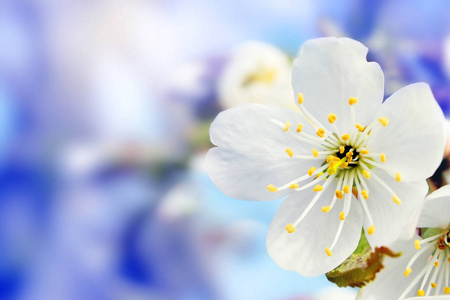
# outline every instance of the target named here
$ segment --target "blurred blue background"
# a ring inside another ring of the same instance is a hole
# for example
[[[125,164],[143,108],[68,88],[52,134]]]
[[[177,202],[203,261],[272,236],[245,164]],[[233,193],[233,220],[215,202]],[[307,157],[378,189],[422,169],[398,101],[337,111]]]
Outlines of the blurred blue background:
[[[339,289],[326,281],[325,277],[308,278],[280,269],[269,257],[265,248],[266,231],[280,201],[257,203],[230,199],[217,190],[208,177],[204,157],[210,146],[207,127],[221,110],[251,98],[272,105],[282,105],[289,98],[264,99],[264,95],[286,88],[287,79],[276,86],[272,77],[250,77],[257,83],[251,87],[233,86],[233,79],[247,76],[238,61],[251,62],[260,48],[256,47],[248,58],[240,50],[251,41],[260,41],[287,65],[306,39],[324,36],[348,36],[359,40],[370,48],[368,59],[377,61],[385,72],[387,96],[408,83],[427,81],[447,116],[450,112],[450,4],[447,0],[344,1],[324,0],[282,1],[262,0],[233,1],[219,0],[88,0],[0,0],[0,299],[226,299],[285,299],[354,299],[354,291]],[[226,94],[236,88],[235,97]]]

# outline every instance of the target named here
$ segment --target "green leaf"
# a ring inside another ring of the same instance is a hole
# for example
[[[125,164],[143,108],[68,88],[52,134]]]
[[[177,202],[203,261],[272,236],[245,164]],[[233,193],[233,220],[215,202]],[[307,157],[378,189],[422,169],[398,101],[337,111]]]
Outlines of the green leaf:
[[[367,251],[365,254],[353,254],[348,258],[339,266],[326,274],[328,280],[334,283],[340,287],[362,287],[371,281],[375,279],[377,273],[384,268],[383,261],[384,257],[388,256],[393,257],[397,257],[401,255],[401,253],[395,253],[387,247],[376,247],[374,252]]]

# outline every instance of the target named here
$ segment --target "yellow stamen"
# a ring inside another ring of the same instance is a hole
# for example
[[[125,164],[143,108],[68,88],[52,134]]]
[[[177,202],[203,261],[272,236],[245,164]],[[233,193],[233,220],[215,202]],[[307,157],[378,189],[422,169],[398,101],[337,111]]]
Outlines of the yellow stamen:
[[[361,194],[363,197],[363,198],[367,200],[369,197],[368,192],[366,190],[362,190],[361,193]]]
[[[323,187],[320,185],[316,185],[313,189],[314,192],[323,191]]]
[[[353,156],[354,153],[351,151],[349,151],[346,155],[346,157],[350,157]]]
[[[346,162],[342,163],[340,167],[343,168],[345,168],[349,165],[347,164],[349,163]]]
[[[381,153],[380,156],[380,161],[382,162],[386,162],[386,155],[383,153]]]
[[[342,210],[340,213],[340,220],[344,221],[345,219],[345,214]]]
[[[297,125],[297,128],[296,130],[299,134],[301,132],[303,128],[303,123],[302,125],[301,123]]]
[[[415,242],[415,247],[418,251],[421,247],[420,244],[420,240],[415,240],[414,244]]]
[[[371,235],[375,232],[375,225],[370,226],[367,230],[368,234]]]
[[[334,158],[333,156],[333,160],[336,162],[340,161],[340,158],[335,156]]]
[[[366,149],[364,149],[359,152],[364,155],[370,154],[368,153],[370,152]]]
[[[357,103],[358,101],[359,100],[355,97],[351,97],[350,99],[349,97],[349,105],[353,105]]]
[[[343,141],[347,141],[350,137],[350,134],[345,134],[341,136],[341,137]]]
[[[286,122],[285,127],[283,130],[284,131],[288,131],[290,127],[290,122]]]
[[[361,132],[364,131],[365,127],[358,123],[354,126]]]
[[[277,192],[277,186],[276,188],[273,184],[269,184],[267,187],[267,189],[271,192]]]
[[[339,154],[343,154],[345,150],[345,147],[344,146],[340,146],[339,150],[340,149],[339,151],[341,153]]]
[[[343,199],[343,194],[341,190],[336,190],[335,194],[338,199]]]
[[[333,123],[337,120],[337,116],[333,113],[330,113],[328,117],[328,119],[329,123]]]
[[[298,102],[299,104],[303,104],[304,100],[303,94],[302,93],[298,93]]]
[[[289,189],[294,189],[299,187],[298,183],[294,183],[289,186],[291,188]]]
[[[404,276],[407,277],[412,271],[412,269],[411,268],[407,268],[404,273]]]
[[[295,226],[292,225],[294,224],[287,224],[285,228],[288,233],[292,233],[296,230]]]
[[[313,149],[312,152],[314,156],[314,157],[318,157],[319,155],[319,153],[317,149]]]
[[[371,177],[369,171],[365,170],[363,170],[362,174],[367,178],[369,179]]]
[[[308,175],[311,176],[312,176],[314,172],[316,169],[315,167],[311,167],[308,171]]]
[[[385,127],[388,125],[389,121],[390,120],[386,117],[382,118],[384,117],[380,117],[379,120],[380,123]]]
[[[400,173],[396,173],[395,181],[396,180],[398,182],[399,182],[403,179],[402,178]]]
[[[294,153],[293,155],[293,152],[291,148],[288,148],[285,150],[287,154],[291,157],[293,157]]]
[[[334,156],[333,155],[329,155],[331,156],[328,156],[326,161],[329,163],[330,162],[334,160]]]
[[[314,179],[316,179],[323,175],[324,174],[323,170],[322,172],[318,173],[315,177]]]
[[[327,170],[328,175],[332,175],[336,173],[337,170],[335,168],[331,167],[330,166]],[[331,163],[330,164],[331,166]]]
[[[439,266],[439,264],[436,260],[436,262],[434,262],[434,266],[437,267]]]
[[[323,128],[319,128],[316,133],[319,137],[323,138],[325,134],[325,130]]]
[[[424,296],[425,295],[425,291],[421,289],[420,288],[417,292],[417,295],[420,296]]]
[[[347,194],[350,192],[350,188],[349,185],[345,185],[343,188],[343,192]]]
[[[400,205],[402,203],[400,199],[396,196],[394,194],[393,199],[393,200],[396,204]]]
[[[432,288],[436,288],[437,286],[437,284],[433,282],[432,281],[431,286]]]
[[[328,256],[332,256],[332,252],[329,247],[326,247],[325,251]]]
[[[323,211],[321,212],[328,212],[332,209],[331,208],[330,206],[323,206],[321,210]]]
[[[445,287],[444,290],[445,294],[449,294],[450,292],[450,288],[449,287]]]

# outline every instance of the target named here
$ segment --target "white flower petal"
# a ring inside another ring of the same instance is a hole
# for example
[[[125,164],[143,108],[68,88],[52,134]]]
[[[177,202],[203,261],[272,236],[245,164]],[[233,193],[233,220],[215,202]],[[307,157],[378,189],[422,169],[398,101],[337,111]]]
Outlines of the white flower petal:
[[[386,245],[394,241],[401,236],[404,230],[413,219],[417,212],[420,208],[428,190],[428,186],[425,180],[410,182],[398,182],[383,171],[375,168],[371,172],[377,176],[387,184],[396,194],[403,203],[397,205],[393,200],[392,194],[382,186],[373,178],[366,180],[369,190],[369,198],[366,200],[362,199],[359,201],[366,201],[368,207],[373,219],[376,230],[372,235],[367,235],[368,240],[372,247]],[[370,226],[366,217],[364,221],[364,227]]]
[[[378,109],[382,102],[384,90],[384,77],[380,66],[374,62],[367,62],[366,57],[368,49],[359,42],[346,38],[334,38],[329,37],[306,41],[301,49],[298,57],[294,62],[292,80],[295,95],[300,92],[304,94],[304,105],[316,118],[326,126],[329,113],[335,113],[338,118],[335,124],[344,132],[354,128],[355,124],[351,124],[351,116],[348,101],[350,97],[356,97],[359,101],[354,107],[356,114],[356,121],[365,126],[372,121],[374,112]]]
[[[417,226],[422,228],[425,227],[433,227],[448,228],[450,221],[450,185],[446,185],[437,190],[432,193],[425,199],[425,203],[422,210]]]
[[[287,270],[295,271],[305,276],[315,276],[320,275],[333,269],[345,260],[355,249],[359,241],[362,222],[362,213],[359,204],[353,200],[350,211],[345,221],[341,235],[329,258],[325,252],[325,248],[330,247],[335,237],[340,223],[339,214],[343,208],[343,200],[338,200],[332,210],[327,213],[321,212],[321,207],[329,205],[335,190],[336,185],[332,184],[329,188],[325,190],[316,204],[306,217],[302,220],[293,233],[289,234],[285,229],[286,224],[295,222],[309,204],[315,193],[310,190],[295,193],[290,196],[282,203],[269,228],[267,243],[268,252],[274,261],[283,268]]]
[[[375,121],[380,117],[389,117],[389,124],[385,127],[380,128],[378,132],[372,136],[368,142],[367,148],[373,152],[386,154],[386,166],[390,168],[393,172],[400,172],[402,176],[403,180],[409,181],[427,178],[431,176],[442,161],[445,143],[444,116],[431,91],[428,85],[424,83],[417,83],[405,87],[396,92],[384,102],[380,109],[376,114]]]
[[[306,174],[308,169],[312,167],[319,167],[323,160],[307,160],[289,156],[286,152],[286,148],[291,148],[295,155],[312,155],[313,146],[295,138],[297,124],[302,121],[302,116],[297,112],[291,109],[270,107],[258,104],[247,104],[227,110],[219,114],[212,124],[210,131],[211,141],[219,147],[211,149],[207,155],[208,171],[212,180],[218,188],[228,196],[239,199],[254,200],[270,200],[282,197],[289,193],[290,189],[273,193],[268,191],[266,187],[270,184],[279,187]],[[290,133],[282,130],[286,121],[291,123]],[[302,130],[313,134],[312,127],[305,125]]]
[[[283,131],[284,123],[290,122],[290,131],[296,133],[296,129],[298,122],[303,124],[303,132],[315,135],[313,128],[305,120],[300,113],[291,109],[271,107],[259,104],[247,104],[229,109],[220,113],[211,124],[210,131],[210,137],[213,144],[220,147],[241,152],[264,153],[272,153],[285,154],[285,149],[289,147],[297,146],[294,150],[310,154],[313,146],[303,143],[295,138],[288,132]]]
[[[411,274],[407,277],[403,276],[407,265],[410,260],[417,251],[414,245],[414,239],[421,239],[416,235],[415,238],[408,240],[400,240],[388,247],[395,252],[402,252],[401,256],[397,258],[386,257],[383,262],[385,268],[378,273],[374,281],[360,290],[356,299],[359,300],[378,300],[382,299],[395,300],[399,298],[415,277],[425,266],[427,262],[427,258],[433,250],[433,247],[423,253],[413,265]],[[416,285],[413,286],[408,294],[409,297],[417,295],[417,291],[420,286],[421,282],[420,280]],[[420,297],[420,299],[424,299],[424,297]]]
[[[319,167],[322,160],[302,160],[289,157],[286,153],[282,154],[252,153],[240,153],[218,147],[210,150],[207,154],[208,172],[210,177],[214,183],[223,193],[232,198],[258,201],[278,199],[293,191],[288,188],[277,192],[271,192],[267,190],[267,185],[272,184],[278,187],[283,185],[305,174],[307,169],[312,166]]]

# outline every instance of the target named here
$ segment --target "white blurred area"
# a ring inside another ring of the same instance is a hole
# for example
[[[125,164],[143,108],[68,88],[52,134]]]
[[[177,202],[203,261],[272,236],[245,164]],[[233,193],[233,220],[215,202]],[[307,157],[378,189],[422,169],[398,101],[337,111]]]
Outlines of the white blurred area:
[[[280,202],[254,203],[227,198],[209,181],[203,156],[210,147],[208,128],[211,121],[222,110],[247,101],[286,106],[290,100],[290,63],[304,40],[333,33],[352,34],[346,26],[359,16],[371,17],[379,8],[364,14],[358,1],[285,1],[135,0],[124,1],[114,0],[3,0],[0,4],[0,186],[0,299],[52,300],[129,299],[185,300],[208,299],[266,300],[354,299],[354,291],[337,289],[323,277],[308,278],[280,269],[268,256],[265,246],[267,228]],[[368,31],[366,38],[383,50],[392,47],[392,41],[378,32],[375,36]],[[412,80],[412,75],[403,77],[398,61],[387,61],[393,75],[404,81]],[[243,54],[239,52],[250,40],[261,46]],[[259,66],[267,62],[272,56],[268,69],[259,74]],[[253,80],[249,86],[239,84],[250,76]],[[376,30],[378,20],[383,13],[372,17]]]

